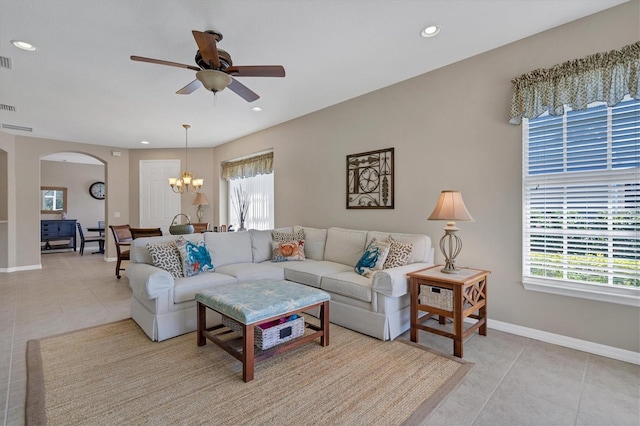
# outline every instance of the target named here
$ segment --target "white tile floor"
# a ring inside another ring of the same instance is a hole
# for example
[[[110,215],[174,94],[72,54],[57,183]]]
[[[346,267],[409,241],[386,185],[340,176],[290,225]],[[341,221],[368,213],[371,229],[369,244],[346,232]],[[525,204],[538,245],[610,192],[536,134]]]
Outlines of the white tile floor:
[[[471,335],[464,344],[464,359],[476,364],[460,385],[423,424],[430,425],[640,425],[640,366],[630,364],[489,329],[488,336]],[[43,269],[0,275],[0,423],[4,425],[23,425],[26,383],[25,354],[27,340],[114,321],[129,317],[129,303],[131,294],[125,272],[121,280],[114,278],[115,263],[105,263],[100,255],[86,254],[82,257],[73,252],[46,254],[42,256]],[[452,353],[452,340],[420,331],[420,343],[447,353]],[[407,332],[401,338],[409,339]]]

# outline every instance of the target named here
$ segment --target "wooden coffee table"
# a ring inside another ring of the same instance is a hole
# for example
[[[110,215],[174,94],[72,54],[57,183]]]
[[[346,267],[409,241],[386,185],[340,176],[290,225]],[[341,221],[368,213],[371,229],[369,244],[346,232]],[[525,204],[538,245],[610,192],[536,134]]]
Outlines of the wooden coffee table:
[[[222,285],[196,294],[197,308],[197,346],[205,346],[207,338],[243,363],[243,381],[248,382],[253,380],[255,363],[319,338],[321,346],[329,346],[329,294],[319,289],[282,280],[263,280],[249,283]],[[316,307],[320,309],[320,327],[305,321],[305,326],[314,332],[302,334],[302,336],[257,353],[254,344],[254,330],[256,326],[308,310]],[[234,339],[228,336],[234,332],[221,325],[206,329],[206,312],[207,308],[237,321],[242,327],[242,335]],[[241,339],[241,346],[236,340]]]

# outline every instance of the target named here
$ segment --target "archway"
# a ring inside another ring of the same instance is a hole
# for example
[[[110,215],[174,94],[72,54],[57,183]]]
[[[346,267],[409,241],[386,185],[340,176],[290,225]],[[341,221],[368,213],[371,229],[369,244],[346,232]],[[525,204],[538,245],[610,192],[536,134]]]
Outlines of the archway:
[[[106,183],[106,162],[92,155],[80,152],[58,152],[41,156],[40,161],[40,187],[57,187],[66,189],[66,206],[64,206],[65,218],[74,219],[85,228],[98,227],[99,222],[104,222],[106,217],[106,198],[101,198],[97,192],[91,190],[92,185],[99,182]],[[56,220],[62,218],[62,214],[58,212],[45,213],[41,211],[41,220]],[[94,248],[87,246],[84,253],[97,251],[98,246],[96,242]]]

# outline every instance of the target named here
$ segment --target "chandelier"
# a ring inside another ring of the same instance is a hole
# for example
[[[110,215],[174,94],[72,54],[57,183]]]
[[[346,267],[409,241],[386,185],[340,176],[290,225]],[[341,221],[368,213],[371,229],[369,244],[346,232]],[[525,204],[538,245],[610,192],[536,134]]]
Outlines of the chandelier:
[[[188,171],[188,130],[191,126],[188,124],[183,124],[185,131],[185,167],[186,171],[181,172],[181,177],[177,178],[169,178],[168,180],[173,192],[181,194],[185,193],[185,192],[193,194],[199,193],[203,185],[204,179],[196,179],[192,172]]]

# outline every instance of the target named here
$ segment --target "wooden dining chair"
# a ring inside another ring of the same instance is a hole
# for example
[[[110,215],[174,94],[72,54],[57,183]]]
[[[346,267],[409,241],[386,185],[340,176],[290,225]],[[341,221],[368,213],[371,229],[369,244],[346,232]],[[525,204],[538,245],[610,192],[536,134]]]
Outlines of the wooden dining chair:
[[[144,237],[161,236],[163,235],[162,231],[160,227],[156,228],[130,228],[130,231],[133,239]]]
[[[209,228],[209,224],[208,222],[206,223],[192,223],[192,225],[194,228],[194,233],[201,233],[207,231]]]
[[[130,230],[130,226],[128,225],[109,225],[109,227],[112,231],[117,252],[116,276],[119,280],[121,278],[120,271],[126,268],[121,268],[122,260],[130,260],[130,248],[129,250],[130,243],[133,239]]]
[[[99,242],[99,251],[93,253],[93,254],[100,253],[104,253],[104,237],[100,236],[85,238],[81,224],[78,222],[76,222],[79,235],[81,241],[79,253],[82,257],[84,252],[85,243],[90,242]]]

